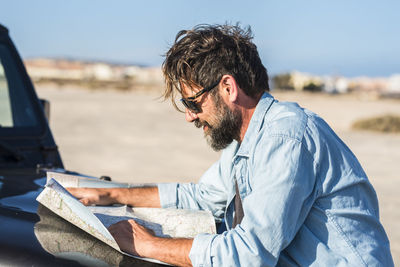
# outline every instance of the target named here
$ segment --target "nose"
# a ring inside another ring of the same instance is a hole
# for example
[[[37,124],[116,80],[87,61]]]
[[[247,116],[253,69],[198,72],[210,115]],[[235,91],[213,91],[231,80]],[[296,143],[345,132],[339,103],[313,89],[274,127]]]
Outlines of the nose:
[[[192,122],[196,120],[197,118],[198,120],[198,115],[192,111],[187,108],[186,107],[185,114],[185,118],[187,122]]]

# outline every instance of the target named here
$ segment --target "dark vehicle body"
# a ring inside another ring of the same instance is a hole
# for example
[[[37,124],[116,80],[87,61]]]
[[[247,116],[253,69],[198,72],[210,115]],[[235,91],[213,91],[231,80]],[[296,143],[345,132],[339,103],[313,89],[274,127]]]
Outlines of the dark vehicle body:
[[[59,152],[49,127],[46,115],[49,105],[46,101],[39,100],[21,59],[9,36],[7,29],[0,24],[0,266],[138,266],[154,266],[155,264],[146,262],[125,256],[57,216],[38,203],[36,198],[42,190],[46,182],[46,170],[68,173],[64,168]]]

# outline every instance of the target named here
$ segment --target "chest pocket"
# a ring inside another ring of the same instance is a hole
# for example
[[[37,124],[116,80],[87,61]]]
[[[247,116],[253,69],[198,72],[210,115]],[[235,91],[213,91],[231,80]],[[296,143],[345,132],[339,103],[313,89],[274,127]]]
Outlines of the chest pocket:
[[[250,182],[250,176],[248,164],[248,159],[245,157],[237,157],[235,161],[233,176],[234,174],[233,181],[233,183],[235,178],[236,178],[238,185],[239,190],[242,200],[249,194],[252,190]]]

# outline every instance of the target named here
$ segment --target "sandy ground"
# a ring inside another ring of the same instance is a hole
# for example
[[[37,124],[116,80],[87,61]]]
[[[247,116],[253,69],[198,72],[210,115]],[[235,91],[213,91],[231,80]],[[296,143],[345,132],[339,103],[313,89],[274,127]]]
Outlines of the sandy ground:
[[[93,91],[70,88],[59,89],[38,87],[38,96],[51,101],[51,114],[50,123],[66,168],[95,176],[108,175],[116,181],[135,183],[150,182],[196,182],[205,170],[218,159],[219,154],[210,149],[202,136],[202,131],[184,121],[184,114],[176,112],[169,102],[163,102],[156,98],[161,94],[157,92],[135,92]],[[355,119],[390,113],[400,115],[400,100],[381,100],[358,96],[337,96],[275,92],[273,96],[282,101],[295,101],[322,116],[332,127],[357,156],[369,177],[377,192],[380,203],[380,211],[382,222],[388,234],[395,263],[400,264],[400,231],[397,227],[400,217],[400,199],[398,191],[400,187],[400,134],[386,134],[351,130],[350,126]]]

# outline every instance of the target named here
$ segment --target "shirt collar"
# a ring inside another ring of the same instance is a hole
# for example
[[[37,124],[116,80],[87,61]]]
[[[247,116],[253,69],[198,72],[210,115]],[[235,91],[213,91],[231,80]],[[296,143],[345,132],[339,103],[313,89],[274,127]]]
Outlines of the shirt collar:
[[[234,160],[237,156],[241,156],[248,157],[249,155],[249,150],[251,146],[252,142],[254,142],[256,137],[258,133],[261,129],[263,124],[265,115],[274,101],[274,98],[269,93],[265,92],[261,97],[251,118],[249,125],[247,129],[243,140],[234,158]]]

